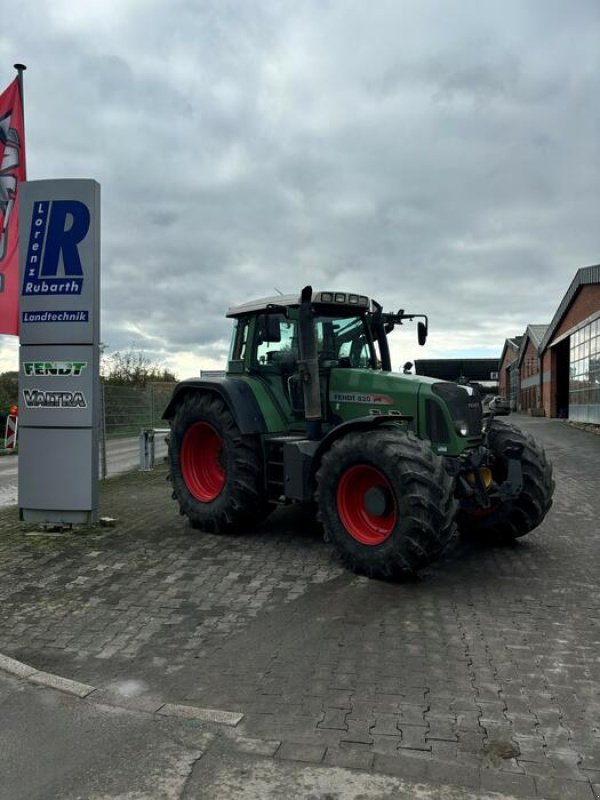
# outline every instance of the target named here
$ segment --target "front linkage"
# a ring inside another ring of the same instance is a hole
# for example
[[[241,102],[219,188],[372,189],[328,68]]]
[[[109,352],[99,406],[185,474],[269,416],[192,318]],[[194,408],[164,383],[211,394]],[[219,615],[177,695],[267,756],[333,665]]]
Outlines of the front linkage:
[[[541,523],[551,506],[554,487],[551,463],[547,460],[544,450],[533,438],[512,424],[495,419],[493,412],[487,417],[482,430],[483,437],[481,446],[455,459],[448,459],[447,467],[456,480],[456,491],[459,501],[458,524],[460,532],[509,541],[529,533]]]

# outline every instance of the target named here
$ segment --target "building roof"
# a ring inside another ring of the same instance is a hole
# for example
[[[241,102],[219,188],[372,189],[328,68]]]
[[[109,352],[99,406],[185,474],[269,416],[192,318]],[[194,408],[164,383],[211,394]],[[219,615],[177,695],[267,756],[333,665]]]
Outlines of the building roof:
[[[488,381],[497,379],[490,376],[497,373],[499,368],[499,359],[474,358],[470,359],[415,359],[415,370],[416,374],[439,379],[455,381],[461,378],[472,381]]]
[[[541,356],[548,346],[580,289],[586,285],[600,284],[600,265],[592,265],[594,266],[583,267],[578,270],[573,279],[556,312],[539,345],[539,353]]]
[[[514,336],[506,339],[504,345],[499,362],[499,368],[503,364],[506,353],[509,348],[518,354],[520,350],[521,343],[524,336]]]
[[[527,340],[530,341],[537,352],[539,349],[540,343],[549,325],[529,324],[522,338],[520,354],[518,359],[519,367],[523,360],[524,354],[527,348]]]
[[[545,333],[548,328],[548,324],[538,325],[532,325],[528,325],[527,330],[525,335],[530,334],[530,337],[535,346],[538,347]]]

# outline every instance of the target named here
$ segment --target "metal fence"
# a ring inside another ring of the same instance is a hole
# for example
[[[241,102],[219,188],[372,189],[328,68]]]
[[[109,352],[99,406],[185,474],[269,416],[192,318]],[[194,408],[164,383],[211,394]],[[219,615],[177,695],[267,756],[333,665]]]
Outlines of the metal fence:
[[[174,384],[152,384],[145,387],[128,387],[103,384],[104,428],[104,434],[107,439],[131,436],[137,436],[141,430],[151,428],[164,427],[165,423],[162,416],[172,394]]]
[[[175,383],[151,384],[144,387],[126,386],[119,386],[103,383],[101,395],[101,426],[99,446],[100,467],[100,476],[102,480],[108,475],[107,454],[107,441],[124,440],[134,438],[139,442],[140,467],[144,469],[151,468],[154,462],[155,449],[154,430],[164,429],[166,424],[162,416],[172,394]]]

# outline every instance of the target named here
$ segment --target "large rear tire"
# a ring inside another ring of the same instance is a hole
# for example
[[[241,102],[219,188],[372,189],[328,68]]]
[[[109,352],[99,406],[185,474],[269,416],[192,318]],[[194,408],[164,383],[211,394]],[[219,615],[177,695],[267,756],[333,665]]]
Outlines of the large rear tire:
[[[434,560],[454,537],[456,505],[453,495],[454,482],[445,469],[442,459],[433,453],[428,443],[418,439],[413,433],[390,429],[380,429],[375,431],[350,433],[334,443],[324,456],[317,475],[319,518],[344,563],[353,570],[371,577],[396,578],[411,574]]]
[[[186,515],[193,527],[213,532],[221,532],[227,529],[256,523],[265,517],[270,509],[263,496],[261,447],[256,438],[242,435],[229,410],[219,397],[206,393],[187,394],[176,410],[171,426],[169,441],[169,464],[175,499],[179,502],[181,513]]]
[[[516,499],[494,505],[489,509],[461,510],[457,518],[460,533],[470,537],[493,542],[510,542],[527,534],[539,526],[552,506],[554,486],[551,463],[547,460],[544,450],[533,437],[508,422],[493,419],[488,439],[489,445],[493,457],[492,472],[493,480],[500,485],[508,476],[508,461],[504,453],[509,441],[523,445],[522,461],[523,489]]]

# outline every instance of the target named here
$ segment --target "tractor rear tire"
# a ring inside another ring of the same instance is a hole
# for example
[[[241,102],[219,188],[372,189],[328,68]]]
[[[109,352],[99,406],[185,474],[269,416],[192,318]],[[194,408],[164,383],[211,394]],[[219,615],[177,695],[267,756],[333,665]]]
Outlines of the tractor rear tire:
[[[335,442],[323,457],[317,476],[317,496],[320,520],[344,563],[354,571],[375,578],[398,578],[408,576],[434,560],[452,540],[455,532],[454,520],[457,504],[454,498],[454,482],[445,469],[442,459],[433,453],[428,442],[420,440],[411,432],[381,428],[374,431],[350,433]]]
[[[508,472],[508,462],[503,454],[508,442],[513,441],[523,445],[522,461],[523,489],[517,498],[492,507],[491,509],[472,512],[461,510],[457,518],[460,534],[492,543],[508,543],[529,533],[539,526],[552,506],[554,486],[551,463],[547,460],[544,450],[531,436],[510,423],[494,419],[492,423],[488,440],[494,459],[492,470],[493,479],[499,484],[506,479]]]
[[[173,486],[174,498],[178,500],[181,514],[187,515],[192,527],[211,532],[219,532],[257,523],[269,514],[270,507],[264,499],[262,480],[263,473],[261,448],[257,438],[242,435],[229,410],[221,399],[212,393],[188,393],[179,405],[172,420],[169,441],[170,476]]]

